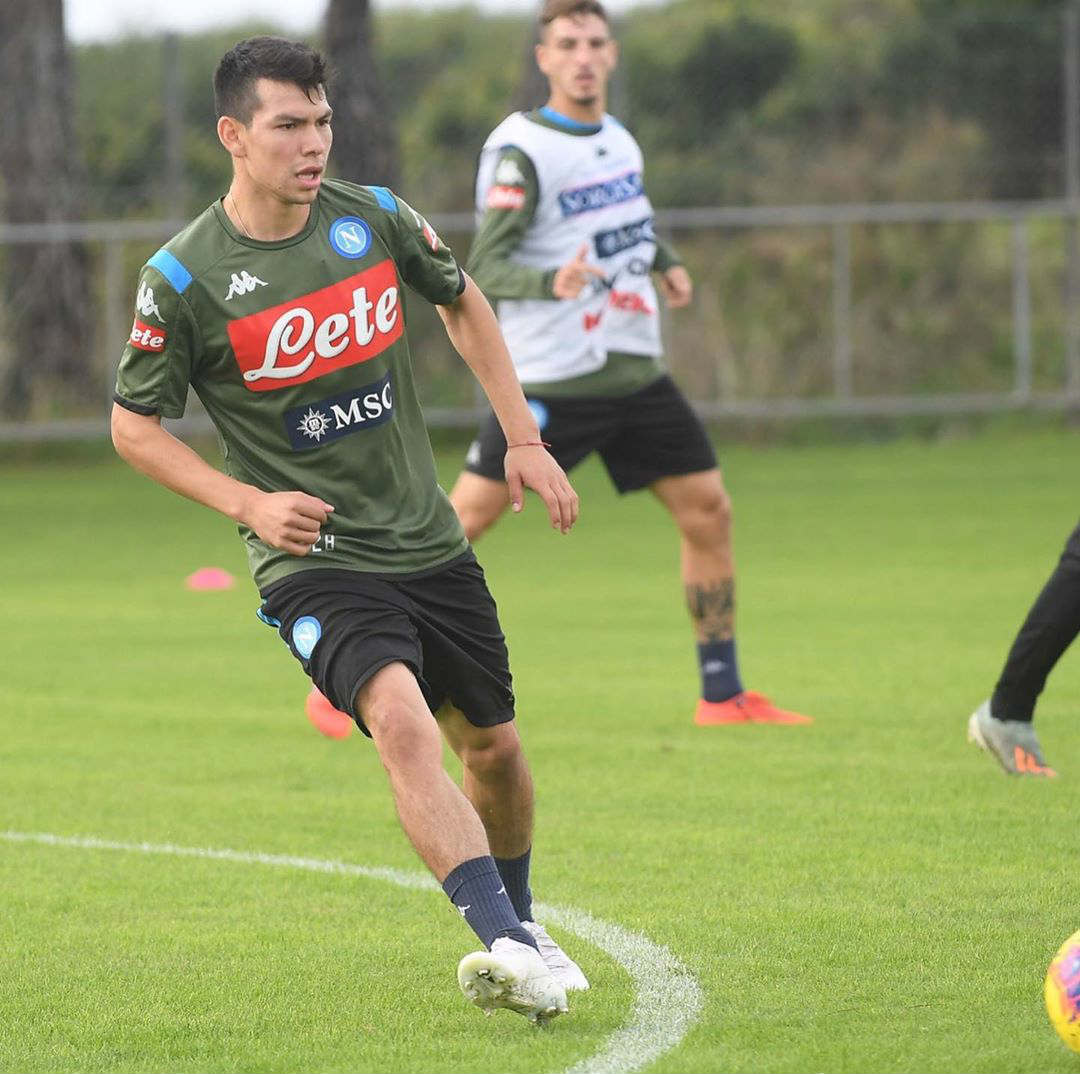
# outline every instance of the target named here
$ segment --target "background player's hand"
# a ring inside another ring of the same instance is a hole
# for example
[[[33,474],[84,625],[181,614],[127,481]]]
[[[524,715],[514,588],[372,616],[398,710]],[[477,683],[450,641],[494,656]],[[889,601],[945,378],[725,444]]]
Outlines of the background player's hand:
[[[673,309],[686,307],[693,298],[693,285],[687,269],[680,265],[675,265],[659,276],[659,283],[668,308]]]
[[[586,263],[585,258],[588,251],[588,244],[586,243],[580,247],[573,260],[564,265],[557,271],[553,281],[553,294],[560,299],[572,299],[577,297],[592,277],[604,278],[606,273],[601,269]]]
[[[280,492],[270,493],[258,492],[242,519],[265,543],[299,557],[307,555],[319,538],[321,525],[325,523],[334,508],[321,499],[301,492]]]
[[[542,445],[521,445],[507,449],[504,468],[512,510],[516,513],[523,509],[525,487],[530,488],[538,494],[546,505],[553,528],[566,534],[578,517],[579,507],[578,497],[563,470]]]

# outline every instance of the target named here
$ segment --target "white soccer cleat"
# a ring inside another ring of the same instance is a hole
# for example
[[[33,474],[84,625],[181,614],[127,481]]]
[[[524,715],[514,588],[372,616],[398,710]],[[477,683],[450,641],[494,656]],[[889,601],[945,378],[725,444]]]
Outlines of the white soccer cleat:
[[[523,921],[522,925],[536,940],[540,954],[555,980],[568,992],[589,990],[589,983],[582,970],[561,948],[541,925],[534,921]]]
[[[459,964],[457,974],[460,987],[466,997],[487,1014],[498,1008],[504,1008],[523,1015],[536,1024],[542,1025],[568,1010],[565,989],[554,977],[537,951],[528,945],[505,937],[495,939],[490,951],[480,951],[466,955]]]

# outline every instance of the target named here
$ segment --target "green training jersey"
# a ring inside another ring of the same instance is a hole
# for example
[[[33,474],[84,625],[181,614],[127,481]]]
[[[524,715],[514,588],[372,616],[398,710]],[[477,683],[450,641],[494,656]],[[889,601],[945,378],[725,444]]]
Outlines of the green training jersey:
[[[219,432],[227,474],[265,491],[302,491],[335,506],[311,555],[300,558],[270,546],[241,524],[254,581],[261,587],[293,572],[321,567],[400,573],[434,567],[464,552],[468,545],[456,516],[437,480],[430,444],[416,392],[406,336],[406,283],[432,304],[451,304],[465,287],[456,259],[423,218],[387,189],[326,180],[300,233],[282,241],[262,242],[240,234],[217,201],[159,251],[143,267],[136,296],[134,325],[118,369],[115,400],[136,413],[177,419],[184,411],[190,384]]]

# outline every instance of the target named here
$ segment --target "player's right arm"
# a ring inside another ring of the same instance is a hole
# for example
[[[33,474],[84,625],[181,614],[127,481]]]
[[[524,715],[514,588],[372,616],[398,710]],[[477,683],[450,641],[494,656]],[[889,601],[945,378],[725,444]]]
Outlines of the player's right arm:
[[[213,509],[252,529],[266,543],[296,555],[306,555],[319,537],[320,527],[334,507],[300,491],[268,492],[238,481],[212,466],[160,425],[162,417],[178,418],[184,413],[189,383],[202,357],[201,341],[192,310],[176,287],[188,288],[192,276],[171,256],[160,252],[143,269],[138,289],[134,324],[118,368],[111,425],[115,450],[133,467],[169,489]]]
[[[506,146],[500,151],[493,174],[493,179],[486,192],[481,192],[483,214],[473,241],[466,270],[488,299],[575,299],[589,279],[595,276],[603,278],[604,271],[585,262],[589,244],[585,242],[574,258],[565,265],[542,269],[522,264],[512,258],[513,251],[519,246],[534,218],[539,197],[539,183],[535,168],[527,154],[513,146]]]
[[[320,499],[298,491],[267,493],[251,485],[240,482],[212,466],[193,450],[162,427],[159,415],[138,414],[114,402],[111,424],[112,439],[118,454],[134,468],[170,490],[213,509],[250,528],[267,544],[298,556],[306,556],[319,538],[321,526],[334,508]]]

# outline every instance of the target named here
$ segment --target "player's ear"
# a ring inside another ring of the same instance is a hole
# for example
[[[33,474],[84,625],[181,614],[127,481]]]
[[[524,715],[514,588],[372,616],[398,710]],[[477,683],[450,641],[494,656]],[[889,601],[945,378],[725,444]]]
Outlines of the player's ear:
[[[242,157],[246,155],[243,135],[244,131],[243,125],[233,118],[228,116],[221,116],[217,124],[217,132],[220,142],[229,154],[234,157]]]

